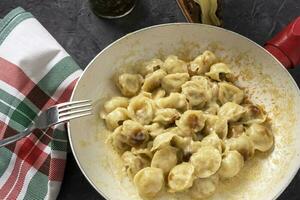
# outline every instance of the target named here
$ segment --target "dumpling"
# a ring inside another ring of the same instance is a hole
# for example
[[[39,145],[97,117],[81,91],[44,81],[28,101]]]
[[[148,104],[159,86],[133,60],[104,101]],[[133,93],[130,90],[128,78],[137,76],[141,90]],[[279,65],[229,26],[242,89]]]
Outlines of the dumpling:
[[[244,128],[243,124],[239,123],[231,123],[230,125],[229,123],[228,130],[228,138],[237,137],[241,136],[245,131],[245,126]]]
[[[131,97],[137,95],[140,90],[141,86],[143,82],[143,78],[141,75],[137,74],[132,74],[124,73],[119,76],[118,79],[117,85],[123,95],[127,97]]]
[[[254,145],[254,148],[258,150],[263,152],[267,151],[273,147],[274,139],[273,135],[272,134],[268,129],[268,128],[260,124],[252,124],[246,131],[246,133],[252,141]]]
[[[161,124],[157,123],[153,123],[149,125],[146,125],[144,126],[145,128],[149,133],[152,137],[155,137],[165,132],[164,129],[165,131],[164,127]]]
[[[154,116],[155,111],[154,108],[154,104],[153,100],[149,98],[142,95],[138,95],[130,100],[130,102],[128,106],[128,111],[130,118],[142,124],[149,124],[152,120]]]
[[[190,156],[195,153],[203,146],[201,142],[199,141],[192,141],[189,148],[190,148],[188,152],[192,153],[191,154]]]
[[[139,70],[139,73],[143,75],[143,76],[147,76],[145,75],[152,73],[157,70],[160,69],[163,64],[163,63],[164,62],[159,59],[153,59],[149,61],[144,63],[143,64]]]
[[[178,148],[184,149],[189,143],[190,142],[188,138],[183,138],[178,134],[182,132],[176,127],[172,127],[174,128],[165,129],[167,130],[161,134],[156,136],[153,141],[153,145],[151,151],[155,151],[155,150],[163,148],[171,145]]]
[[[201,83],[200,81],[196,80],[192,81],[189,81],[183,84],[182,87],[182,92],[186,97],[188,99],[189,103],[192,107],[194,107],[196,106],[200,108],[204,106],[206,102],[208,102],[211,98],[211,92],[207,86],[202,84]]]
[[[216,115],[206,114],[205,117],[206,117],[205,126],[203,132],[208,135],[208,134],[215,133],[222,139],[225,139],[227,135],[228,129],[228,127],[227,120]]]
[[[152,143],[150,142],[149,141],[146,147],[147,148],[137,148],[133,147],[132,146],[131,151],[134,155],[139,156],[148,160],[151,160],[153,157],[153,153],[151,151],[152,146],[150,144]]]
[[[169,96],[156,100],[156,104],[161,108],[173,108],[182,111],[184,111],[188,109],[188,103],[184,94],[176,93],[171,93]]]
[[[231,178],[237,175],[244,165],[244,161],[243,157],[238,151],[234,150],[233,151],[229,151],[224,154],[223,157],[221,164],[221,166],[218,172],[219,176],[223,178]]]
[[[106,126],[109,130],[113,130],[119,126],[122,125],[123,121],[129,119],[129,115],[127,109],[120,107],[114,110],[107,115],[106,116],[105,118]]]
[[[239,104],[243,101],[244,97],[244,91],[235,86],[231,84],[225,82],[221,82],[220,84],[219,82],[218,98],[221,103],[224,104],[228,102],[232,102],[238,104]]]
[[[152,97],[155,101],[156,100],[160,98],[165,97],[166,93],[166,91],[165,90],[161,88],[158,88],[152,92]]]
[[[228,122],[234,122],[238,121],[245,112],[245,108],[235,103],[229,102],[228,102],[221,106],[221,107],[218,112],[218,116],[222,118],[224,118],[228,120]]]
[[[179,152],[178,150],[178,157],[179,163],[182,162],[187,162],[189,161],[192,154],[197,152],[202,146],[201,142],[199,141],[195,141],[191,138],[193,137],[181,137],[175,136],[171,142],[173,146],[174,146],[180,150]]]
[[[205,73],[205,75],[216,81],[230,80],[234,77],[233,74],[229,68],[225,63],[217,63],[212,65],[209,72]]]
[[[181,92],[181,87],[184,83],[188,81],[189,79],[190,78],[188,73],[176,73],[174,74],[169,74],[165,76],[162,80],[161,85],[163,89],[169,93],[174,92]]]
[[[149,134],[141,124],[135,121],[130,120],[126,120],[125,122],[124,120],[122,127],[121,134],[125,136],[126,139],[125,140],[127,144],[133,147],[141,147],[146,146],[147,142],[149,139]]]
[[[179,119],[180,118],[180,114],[176,109],[170,108],[164,108],[162,109],[158,109],[155,114],[155,119],[154,117],[153,122],[157,122],[162,124],[165,125],[171,124],[175,122],[175,120]]]
[[[105,102],[104,106],[104,110],[106,113],[110,113],[111,112],[117,108],[120,107],[127,108],[127,107],[129,103],[129,99],[125,97],[114,97],[109,100],[110,101]]]
[[[216,115],[220,107],[216,102],[210,102],[205,106],[204,111],[205,114],[209,114]]]
[[[245,112],[241,118],[241,122],[245,124],[260,123],[262,123],[266,121],[267,116],[263,109],[260,107],[255,105],[249,104],[245,105],[244,106],[246,110]]]
[[[109,136],[108,141],[111,141],[112,145],[114,148],[118,153],[122,153],[131,149],[131,147],[128,143],[127,145],[127,140],[126,136],[125,136],[121,134],[122,130],[122,128],[124,127],[120,126],[119,127],[115,129],[113,133]]]
[[[193,165],[189,163],[184,162],[174,167],[170,172],[168,176],[168,185],[170,189],[170,192],[176,192],[183,191],[191,187],[193,183],[194,177],[194,167]]]
[[[173,147],[167,146],[155,152],[155,153],[151,162],[151,167],[154,167],[159,168],[163,170],[164,174],[168,174],[171,169],[176,166],[177,162],[177,149]]]
[[[164,185],[164,179],[163,172],[161,169],[152,167],[146,167],[138,172],[134,177],[134,183],[137,188],[139,194],[143,197],[153,197],[159,193],[162,189]]]
[[[152,151],[156,151],[154,150],[160,149],[164,147],[169,146],[171,141],[176,134],[171,131],[167,132],[161,134],[154,138],[153,142],[153,146],[151,150]]]
[[[143,91],[142,91],[137,95],[141,97],[145,97],[151,99],[152,99],[152,93]],[[136,96],[132,98],[130,99],[132,99],[136,97]]]
[[[195,175],[199,178],[206,178],[216,173],[219,168],[220,168],[222,157],[221,158],[221,153],[215,148],[211,146],[203,146],[195,153],[191,156],[190,160],[191,164],[195,167]]]
[[[249,137],[244,134],[236,138],[231,138],[225,141],[225,143],[229,150],[235,150],[239,152],[244,158],[246,160],[250,158],[254,155],[254,146],[252,141]]]
[[[204,51],[204,53],[195,58],[192,62],[191,61],[188,67],[189,71],[189,73],[192,75],[201,75],[209,71],[211,65],[217,62],[217,59],[215,55],[210,51]]]
[[[162,68],[163,69],[169,74],[178,73],[186,73],[188,72],[187,67],[187,63],[177,58],[179,57],[172,55],[170,56],[168,56],[163,65]]]
[[[181,130],[177,127],[176,126],[173,130],[173,131],[176,135],[172,138],[171,145],[175,147],[184,151],[184,152],[189,151],[187,150],[191,147],[190,146],[193,142],[192,137],[182,137],[182,135],[183,135]]]
[[[207,77],[200,75],[196,76],[192,76],[191,81],[199,81],[200,84],[204,86],[208,91],[209,89],[209,92],[212,97],[212,101],[215,101],[216,100],[215,97],[217,98],[218,94],[218,83],[214,82],[213,82]]]
[[[201,178],[195,179],[192,187],[188,190],[188,194],[190,194],[193,199],[203,199],[207,198],[211,196],[216,192],[217,186],[219,182],[219,178],[218,175],[215,174],[207,178]]]
[[[210,85],[212,93],[212,97],[211,101],[216,102],[218,100],[219,88],[219,84],[215,82],[210,82]]]
[[[223,140],[220,139],[216,133],[212,133],[202,139],[201,142],[201,146],[210,146],[215,148],[221,153],[222,153],[225,147],[224,144]]]
[[[221,103],[224,104],[227,102],[233,102],[239,104],[243,101],[244,97],[244,91],[240,89],[232,84],[225,82],[222,82],[218,83],[219,88],[218,93],[218,98]]]
[[[149,160],[143,158],[139,156],[135,155],[131,152],[129,151],[127,151],[123,153],[122,158],[124,162],[125,168],[127,173],[132,177],[139,171],[144,168],[148,166],[150,166],[150,164]]]
[[[191,136],[196,133],[200,131],[204,128],[206,118],[205,117],[202,111],[198,110],[188,110],[182,114],[181,118],[175,122],[177,126],[178,127],[179,127],[185,136]]]
[[[145,78],[145,79],[144,83],[142,87],[142,90],[147,92],[151,92],[157,88],[159,88],[161,84],[161,80],[165,77],[167,73],[163,70],[162,69],[158,70],[153,72],[154,73],[148,74]]]
[[[193,81],[199,81],[202,83],[200,84],[205,84],[206,85],[210,82],[209,78],[206,77],[202,75],[194,75],[196,76],[192,76],[191,79]]]

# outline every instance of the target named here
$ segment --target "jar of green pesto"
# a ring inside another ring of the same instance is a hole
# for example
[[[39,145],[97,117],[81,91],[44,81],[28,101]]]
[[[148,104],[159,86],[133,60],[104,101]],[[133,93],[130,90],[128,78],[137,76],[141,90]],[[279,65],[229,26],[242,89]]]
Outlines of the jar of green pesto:
[[[133,9],[137,0],[89,0],[91,8],[95,15],[96,15],[99,17],[108,18],[112,19],[113,18],[119,18],[124,16],[131,12]]]

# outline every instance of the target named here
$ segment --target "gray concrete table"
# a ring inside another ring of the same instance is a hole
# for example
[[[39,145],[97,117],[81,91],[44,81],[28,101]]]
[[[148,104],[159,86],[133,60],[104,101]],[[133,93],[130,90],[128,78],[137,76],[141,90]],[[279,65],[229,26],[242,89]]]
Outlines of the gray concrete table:
[[[175,0],[140,0],[132,13],[124,18],[116,20],[108,20],[100,19],[94,16],[89,9],[87,0],[53,0],[49,1],[37,0],[0,0],[0,18],[15,7],[20,6],[33,13],[36,17],[57,40],[73,57],[83,69],[94,56],[110,43],[128,33],[142,28],[157,24],[173,22],[186,22],[178,7]],[[239,33],[251,39],[260,44],[264,44],[267,39],[270,38],[296,16],[300,14],[300,0],[285,0],[281,1],[267,0],[241,0],[237,1],[231,0],[223,0],[224,27]],[[65,176],[58,199],[103,199],[89,184],[80,171],[74,159],[73,155],[69,152],[67,163]],[[299,171],[297,175],[289,186],[279,198],[281,200],[300,200],[300,175]],[[290,70],[291,74],[300,86],[300,68]]]

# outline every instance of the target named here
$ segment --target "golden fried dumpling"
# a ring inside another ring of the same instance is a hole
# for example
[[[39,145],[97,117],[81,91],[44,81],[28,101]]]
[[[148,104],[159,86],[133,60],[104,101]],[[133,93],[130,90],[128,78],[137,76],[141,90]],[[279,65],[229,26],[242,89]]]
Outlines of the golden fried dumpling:
[[[169,96],[156,100],[156,104],[161,108],[173,108],[182,111],[184,111],[188,109],[188,103],[184,94],[176,93],[171,93]]]
[[[111,112],[106,115],[104,119],[105,119],[106,125],[106,126],[109,130],[113,130],[119,126],[122,125],[123,121],[129,119],[129,115],[127,109],[120,107],[118,107]]]
[[[127,97],[131,97],[137,95],[140,90],[141,86],[143,82],[143,78],[141,75],[137,74],[133,74],[123,73],[125,74],[121,74],[118,78],[117,85],[123,95]]]
[[[175,73],[173,74],[169,74],[167,75],[162,79],[161,86],[165,91],[169,93],[174,92],[181,92],[181,87],[184,83],[188,81],[189,79],[190,78],[188,73]]]
[[[190,160],[191,164],[195,167],[195,175],[199,178],[206,178],[216,173],[219,168],[220,168],[222,157],[221,158],[221,153],[215,148],[211,146],[203,146],[195,153],[191,156]]]
[[[217,85],[219,85],[218,96],[219,101],[223,104],[227,103],[228,102],[232,102],[238,104],[239,104],[243,101],[244,97],[244,91],[240,89],[232,84],[225,82],[221,82]]]
[[[249,137],[244,134],[240,136],[235,138],[231,138],[225,141],[226,147],[230,150],[235,150],[239,152],[244,158],[246,160],[250,158],[254,155],[254,146],[252,141]]]
[[[187,63],[186,63],[182,60],[180,60],[177,56],[171,55],[167,57],[167,58],[163,64],[162,69],[164,69],[168,74],[179,73],[186,73],[188,72],[187,67]]]
[[[134,177],[134,183],[137,188],[139,194],[143,197],[153,197],[159,193],[162,189],[164,185],[164,178],[162,169],[151,167],[146,167],[138,172]]]
[[[218,112],[218,116],[220,117],[228,120],[228,122],[234,122],[238,121],[245,112],[245,108],[235,103],[231,102],[228,102],[221,106],[221,107]]]
[[[213,64],[210,68],[210,71],[204,74],[207,76],[216,81],[218,81],[229,80],[233,78],[233,74],[229,68],[225,63],[215,63],[217,64]]]
[[[254,144],[254,148],[258,150],[263,152],[267,151],[273,147],[274,139],[273,135],[272,134],[268,129],[268,128],[260,124],[252,124],[246,131],[246,133]]]
[[[227,151],[223,156],[220,169],[219,168],[218,174],[223,178],[231,178],[238,174],[244,165],[244,161],[243,157],[238,151],[234,150]]]
[[[157,88],[159,88],[161,84],[161,81],[166,74],[167,74],[164,70],[160,69],[156,71],[155,71],[152,73],[148,74],[145,78],[144,85],[143,83],[142,90],[147,92],[151,92]]]
[[[167,146],[163,148],[156,151],[151,162],[151,167],[154,167],[162,169],[164,173],[165,174],[169,173],[169,172],[177,163],[177,149],[173,147],[169,146]]]
[[[194,167],[193,165],[189,163],[184,162],[180,164],[175,166],[176,167],[172,168],[168,176],[168,185],[170,189],[170,192],[176,192],[183,191],[191,187],[193,183],[194,177]]]
[[[188,190],[188,194],[190,194],[193,199],[203,199],[207,198],[211,196],[216,192],[217,186],[219,182],[219,178],[217,174],[216,174],[206,178],[199,178],[195,179],[192,187]]]
[[[155,111],[154,108],[154,103],[152,99],[144,96],[142,95],[138,95],[130,100],[130,102],[128,106],[128,111],[130,118],[142,124],[149,124],[152,120],[154,116]]]
[[[211,65],[217,62],[217,59],[215,55],[210,51],[204,51],[203,54],[202,54],[198,56],[191,62],[190,63],[188,67],[190,75],[201,75],[209,71]]]
[[[150,166],[150,164],[149,160],[137,155],[136,155],[129,151],[127,151],[122,154],[122,159],[124,163],[126,171],[129,175],[133,177],[137,172],[144,168],[148,166]]]
[[[176,121],[176,124],[185,136],[191,136],[196,133],[200,131],[204,128],[206,118],[205,117],[202,111],[198,110],[186,110],[182,115],[180,119]]]
[[[155,114],[155,116],[153,120],[153,122],[157,122],[161,124],[166,125],[174,123],[179,117],[180,119],[180,114],[176,109],[170,108],[165,108],[163,109],[158,109]]]

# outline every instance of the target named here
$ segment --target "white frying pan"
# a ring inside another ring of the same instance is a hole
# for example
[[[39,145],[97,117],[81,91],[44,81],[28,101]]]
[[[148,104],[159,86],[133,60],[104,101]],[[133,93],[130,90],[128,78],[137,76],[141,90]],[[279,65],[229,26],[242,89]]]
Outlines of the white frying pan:
[[[238,85],[248,88],[247,92],[254,102],[264,105],[272,120],[275,142],[275,147],[272,153],[267,156],[257,154],[254,159],[247,161],[245,166],[238,176],[220,184],[218,192],[212,199],[251,200],[268,200],[277,198],[288,185],[299,169],[300,161],[300,92],[295,82],[283,65],[265,49],[248,39],[238,34],[221,28],[198,24],[179,23],[155,26],[140,30],[125,36],[107,47],[92,60],[84,72],[73,91],[72,100],[91,99],[98,105],[109,97],[119,95],[111,79],[118,68],[129,65],[156,57],[163,58],[170,54],[174,54],[186,60],[190,59],[207,49],[214,51],[218,56],[231,65],[235,73],[239,75]],[[122,171],[122,164],[118,155],[105,142],[107,135],[102,121],[96,115],[69,122],[69,137],[73,153],[84,175],[99,193],[107,199],[114,200],[133,200],[140,199],[135,188]],[[288,27],[288,32],[284,32],[274,40],[270,42],[267,48],[279,57],[280,61],[289,67],[298,63],[300,52],[293,53],[287,44],[296,44],[300,30],[299,31],[300,18]],[[156,199],[176,199],[175,195],[163,195]],[[287,40],[281,40],[283,35]],[[291,57],[285,56],[291,53]]]

